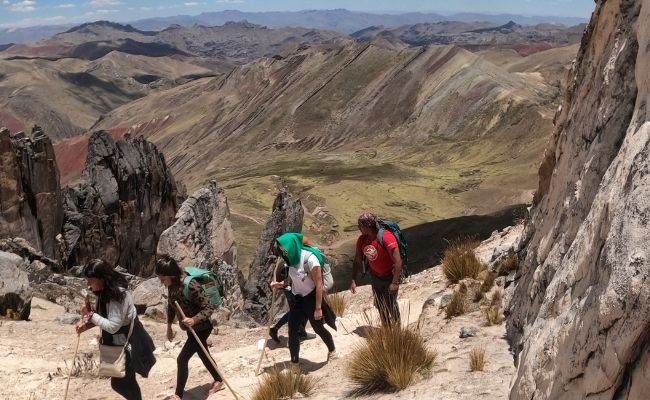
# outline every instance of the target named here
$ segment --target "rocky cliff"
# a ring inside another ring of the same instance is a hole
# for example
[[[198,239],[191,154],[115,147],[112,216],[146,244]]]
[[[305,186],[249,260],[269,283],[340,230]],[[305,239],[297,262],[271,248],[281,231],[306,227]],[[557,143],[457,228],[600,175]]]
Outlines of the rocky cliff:
[[[243,307],[243,300],[241,287],[244,279],[242,273],[237,267],[237,251],[234,234],[230,219],[230,214],[225,191],[213,181],[205,188],[199,189],[182,204],[176,215],[176,222],[162,233],[159,240],[157,251],[158,255],[168,255],[173,258],[183,267],[190,265],[198,266],[216,271],[222,280],[225,297],[225,304],[231,312],[241,311]]]
[[[22,133],[12,137],[7,129],[0,130],[0,238],[22,237],[47,256],[56,258],[58,249],[56,236],[60,233],[63,221],[62,200],[59,176],[51,141],[40,128],[35,126],[30,137]]]
[[[269,285],[276,258],[273,254],[274,239],[284,232],[302,232],[304,212],[301,201],[282,190],[276,197],[272,209],[272,213],[261,234],[254,260],[250,266],[249,275],[244,291],[246,302],[246,309],[250,315],[259,322],[264,322],[271,303],[272,293]]]
[[[156,250],[161,233],[173,223],[179,202],[177,186],[161,152],[152,144],[144,139],[126,137],[116,143],[106,131],[97,131],[89,139],[88,155],[80,187],[76,189],[67,188],[65,192],[65,219],[64,234],[66,246],[66,257],[68,265],[80,265],[92,258],[103,258],[112,264],[124,267],[132,274],[148,276],[153,272]]]
[[[522,265],[508,313],[508,332],[514,347],[518,369],[509,399],[646,399],[650,390],[650,267],[648,249],[650,206],[650,124],[648,112],[650,91],[650,0],[600,0],[585,34],[577,60],[571,72],[569,89],[556,119],[556,131],[541,168],[539,189],[521,243]]]

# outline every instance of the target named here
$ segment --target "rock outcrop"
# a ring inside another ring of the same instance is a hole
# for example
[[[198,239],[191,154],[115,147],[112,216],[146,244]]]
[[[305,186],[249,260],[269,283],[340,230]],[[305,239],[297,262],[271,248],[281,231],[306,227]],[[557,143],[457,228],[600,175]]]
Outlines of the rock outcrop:
[[[20,237],[25,239],[34,247],[49,257],[58,258],[58,244],[56,237],[60,233],[63,221],[62,198],[58,171],[51,141],[40,128],[34,127],[31,136],[21,134],[11,137],[7,129],[0,130],[0,239]]]
[[[508,310],[508,332],[515,351],[518,370],[509,399],[646,399],[650,390],[650,270],[648,238],[650,234],[650,119],[648,113],[650,88],[650,2],[642,0],[600,0],[585,34],[577,60],[571,72],[569,90],[556,119],[556,132],[540,169],[540,184],[533,208],[522,237],[522,261],[517,283]]]
[[[27,273],[22,270],[24,262],[22,258],[14,254],[0,251],[0,316],[16,319],[28,320],[31,309],[32,289],[29,283]]]
[[[208,187],[200,189],[187,199],[178,210],[174,224],[164,231],[160,237],[157,251],[158,255],[167,255],[173,258],[183,267],[192,265],[215,271],[222,281],[225,298],[225,306],[233,313],[242,312],[244,302],[241,288],[244,280],[243,276],[237,265],[237,252],[234,234],[230,219],[230,212],[224,190],[213,180]]]
[[[102,258],[114,265],[120,265],[133,274],[149,277],[153,271],[158,240],[163,231],[173,223],[179,202],[179,195],[176,183],[162,153],[151,143],[141,138],[126,137],[115,143],[107,131],[94,132],[89,141],[88,155],[80,186],[77,190],[69,188],[65,189],[65,221],[64,230],[66,261],[68,265],[80,265],[92,258]]]
[[[304,212],[301,201],[282,190],[277,196],[274,202],[271,215],[262,231],[254,259],[250,266],[249,275],[245,288],[246,310],[257,322],[264,322],[270,306],[272,297],[272,292],[269,285],[276,258],[273,254],[274,239],[284,232],[302,232]]]

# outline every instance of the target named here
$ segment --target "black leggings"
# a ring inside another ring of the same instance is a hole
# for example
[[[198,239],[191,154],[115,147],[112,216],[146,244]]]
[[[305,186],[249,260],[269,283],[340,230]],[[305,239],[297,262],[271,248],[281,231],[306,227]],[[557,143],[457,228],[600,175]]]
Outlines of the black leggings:
[[[197,352],[204,365],[210,373],[215,381],[221,381],[221,378],[208,357],[202,350],[191,332],[188,331],[188,338],[177,359],[177,364],[178,368],[177,373],[177,384],[175,393],[177,396],[182,398],[188,377],[188,364],[191,357]],[[196,331],[196,333],[204,347],[207,349],[207,340],[212,330],[211,328],[200,331]]]
[[[291,291],[285,289],[283,291],[290,309],[294,306],[295,302],[295,297]],[[289,321],[289,312],[286,312],[278,321],[274,326],[278,330]],[[300,335],[306,335],[305,327],[307,323],[308,319],[305,317],[303,320],[300,331],[299,330]]]
[[[295,302],[289,313],[289,346],[291,357],[291,362],[296,363],[299,361],[300,342],[299,337],[300,328],[303,328],[304,320],[308,319],[314,331],[323,341],[330,352],[335,350],[335,347],[332,335],[324,326],[324,318],[317,320],[314,319],[315,304],[315,290],[304,297],[296,297]]]
[[[130,355],[127,351],[126,357],[125,370],[125,378],[111,378],[111,386],[113,390],[128,400],[141,400],[142,398],[140,389],[136,379],[135,372],[131,360]]]

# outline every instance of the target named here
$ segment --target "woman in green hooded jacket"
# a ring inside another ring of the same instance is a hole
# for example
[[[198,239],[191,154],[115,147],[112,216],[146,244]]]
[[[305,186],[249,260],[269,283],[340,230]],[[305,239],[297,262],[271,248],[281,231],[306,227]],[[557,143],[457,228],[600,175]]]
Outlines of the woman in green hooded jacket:
[[[276,239],[279,252],[289,267],[288,278],[281,282],[272,282],[271,287],[275,289],[284,288],[290,284],[295,301],[291,306],[289,314],[289,347],[291,356],[292,368],[299,369],[299,360],[300,342],[298,334],[303,320],[307,318],[315,332],[321,338],[328,348],[328,361],[338,358],[331,333],[324,326],[324,322],[336,330],[335,315],[324,300],[323,278],[320,262],[314,253],[303,248],[303,235],[299,233],[285,233]]]

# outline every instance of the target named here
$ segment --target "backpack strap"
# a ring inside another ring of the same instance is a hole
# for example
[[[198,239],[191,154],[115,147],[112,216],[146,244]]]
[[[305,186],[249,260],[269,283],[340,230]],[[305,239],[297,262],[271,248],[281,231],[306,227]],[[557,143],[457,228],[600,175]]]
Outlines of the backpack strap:
[[[383,241],[383,237],[385,229],[386,228],[380,227],[377,234],[377,239],[378,243],[382,246],[383,249],[387,251],[386,247]]]
[[[194,278],[195,277],[188,274],[187,274],[183,280],[183,294],[185,298],[190,299],[189,287],[191,282]]]

